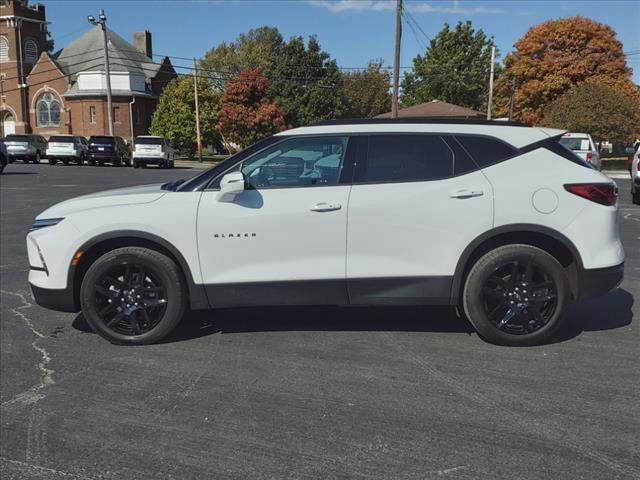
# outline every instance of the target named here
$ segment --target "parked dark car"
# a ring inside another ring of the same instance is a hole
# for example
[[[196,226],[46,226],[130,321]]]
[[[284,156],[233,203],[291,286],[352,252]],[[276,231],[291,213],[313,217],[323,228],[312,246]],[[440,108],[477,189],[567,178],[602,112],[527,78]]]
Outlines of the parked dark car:
[[[115,136],[91,136],[89,140],[88,152],[87,157],[89,165],[96,165],[101,166],[106,163],[110,163],[116,166],[124,165],[128,167],[131,163],[131,155],[129,147],[123,138]]]
[[[13,162],[17,159],[21,160],[25,163],[33,162],[34,163],[40,163],[41,157],[46,157],[47,142],[45,138],[39,135],[27,134],[12,134],[6,136],[4,141],[9,155],[9,162]]]
[[[4,139],[0,139],[0,173],[3,173],[2,172],[9,161],[6,146],[4,143]]]

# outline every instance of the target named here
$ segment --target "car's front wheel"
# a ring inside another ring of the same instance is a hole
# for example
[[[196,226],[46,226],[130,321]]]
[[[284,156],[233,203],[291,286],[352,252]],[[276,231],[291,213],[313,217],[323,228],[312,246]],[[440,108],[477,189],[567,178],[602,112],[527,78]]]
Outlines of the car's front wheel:
[[[555,258],[546,252],[536,247],[523,244],[515,244],[500,247],[487,253],[479,259],[471,269],[466,280],[463,295],[463,307],[467,317],[482,337],[493,343],[512,346],[531,345],[542,343],[550,339],[560,324],[565,313],[571,296],[568,278],[565,270]]]
[[[81,305],[86,320],[97,333],[112,343],[134,345],[155,343],[167,336],[181,320],[187,304],[187,295],[180,271],[173,260],[157,251],[140,247],[124,247],[106,253],[97,259],[89,268],[82,282],[80,294]]]

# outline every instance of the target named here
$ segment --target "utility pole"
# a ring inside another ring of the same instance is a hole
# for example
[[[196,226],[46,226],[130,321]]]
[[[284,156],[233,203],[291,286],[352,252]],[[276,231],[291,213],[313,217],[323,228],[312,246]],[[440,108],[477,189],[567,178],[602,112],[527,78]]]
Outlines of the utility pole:
[[[396,22],[395,43],[394,62],[393,85],[392,110],[392,118],[398,118],[398,104],[399,82],[400,51],[401,39],[401,33],[402,25],[401,21],[402,9],[402,0],[397,0],[396,13]]]
[[[492,45],[491,54],[491,63],[490,70],[489,89],[488,104],[487,111],[487,120],[491,120],[492,101],[493,95],[494,74],[495,54],[495,45]]]
[[[194,83],[195,105],[196,128],[197,146],[199,162],[202,163],[202,149],[200,129],[199,111],[198,90],[198,76],[197,65],[195,57],[193,58],[194,66]]]
[[[100,9],[99,14],[99,19],[98,21],[91,15],[87,17],[88,21],[93,25],[100,25],[103,33],[104,61],[105,67],[107,94],[108,123],[109,129],[109,135],[114,137],[113,124],[113,117],[112,96],[110,76],[110,69],[108,49],[108,42],[106,24],[107,17],[106,16],[103,9]]]
[[[515,88],[516,84],[515,77],[512,77],[512,82],[510,99],[509,110],[509,121],[511,121],[513,117],[514,100],[515,92]]]

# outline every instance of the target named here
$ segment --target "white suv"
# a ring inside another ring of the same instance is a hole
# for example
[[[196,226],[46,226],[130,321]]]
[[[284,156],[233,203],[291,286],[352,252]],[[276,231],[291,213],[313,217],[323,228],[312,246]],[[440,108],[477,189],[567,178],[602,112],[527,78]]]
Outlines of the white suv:
[[[156,136],[137,136],[134,141],[134,147],[132,155],[132,160],[134,168],[141,167],[145,169],[147,165],[154,164],[161,168],[174,168],[174,150],[169,144],[164,137]]]
[[[481,121],[383,120],[334,121],[286,131],[259,142],[190,180],[92,194],[57,204],[38,216],[27,238],[30,266],[29,279],[35,299],[42,306],[75,313],[81,309],[95,331],[114,343],[145,344],[161,340],[177,325],[187,307],[194,309],[256,305],[374,305],[441,304],[459,306],[484,339],[506,345],[529,345],[547,340],[560,324],[570,301],[605,294],[622,281],[624,254],[617,227],[617,188],[613,182],[558,143],[564,131]]]

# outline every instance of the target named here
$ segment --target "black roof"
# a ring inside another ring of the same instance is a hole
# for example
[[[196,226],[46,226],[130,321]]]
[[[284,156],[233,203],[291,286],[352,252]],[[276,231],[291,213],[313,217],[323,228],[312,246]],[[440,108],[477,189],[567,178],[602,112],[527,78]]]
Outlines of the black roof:
[[[352,118],[328,120],[323,121],[313,124],[313,126],[344,125],[373,124],[386,124],[390,123],[399,124],[459,124],[482,125],[512,126],[527,127],[530,126],[519,122],[496,120],[489,120],[470,117],[407,117],[403,118]]]

